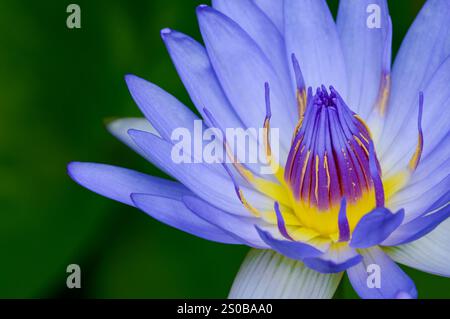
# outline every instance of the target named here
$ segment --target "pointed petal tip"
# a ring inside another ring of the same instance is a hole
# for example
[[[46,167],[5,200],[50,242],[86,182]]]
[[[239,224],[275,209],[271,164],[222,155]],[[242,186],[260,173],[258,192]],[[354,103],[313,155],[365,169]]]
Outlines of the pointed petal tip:
[[[179,41],[186,39],[190,39],[188,36],[180,32],[170,28],[165,28],[160,31],[160,35],[167,47],[168,43]]]
[[[71,161],[73,162],[69,162],[66,166],[66,171],[69,176],[72,180],[76,181],[76,176],[77,170],[82,162]]]
[[[206,12],[212,10],[212,8],[205,4],[200,4],[202,5],[197,6],[196,10],[197,14],[202,14],[200,13]]]
[[[139,209],[143,209],[142,205],[141,203],[144,198],[145,200],[145,197],[154,196],[154,195],[142,193],[130,193],[129,196],[131,201],[135,207]]]
[[[137,81],[142,80],[141,78],[133,74],[129,73],[128,73],[124,75],[124,79],[127,86],[130,91],[133,85]]]
[[[172,31],[170,28],[163,28],[160,32],[161,38],[164,40],[166,37],[171,35]]]
[[[83,162],[73,161],[68,163],[66,167],[66,171],[69,177],[76,183],[81,186],[89,189],[86,185],[86,181],[89,177],[90,176],[90,172],[89,168],[93,165],[104,165],[102,164],[96,164],[87,162]]]
[[[127,134],[133,139],[134,139],[142,135],[143,134],[147,133],[146,132],[132,128],[131,128],[127,130]]]

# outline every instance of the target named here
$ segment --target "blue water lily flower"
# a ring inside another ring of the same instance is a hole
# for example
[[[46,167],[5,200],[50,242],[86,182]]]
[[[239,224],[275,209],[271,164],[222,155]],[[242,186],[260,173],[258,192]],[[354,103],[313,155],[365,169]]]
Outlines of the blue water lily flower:
[[[341,0],[336,23],[324,0],[213,0],[213,7],[198,6],[197,13],[204,46],[184,34],[168,29],[161,30],[161,35],[181,79],[207,127],[226,128],[263,128],[266,158],[272,173],[262,175],[258,163],[208,163],[197,161],[179,163],[174,161],[172,131],[182,128],[194,134],[197,116],[175,98],[157,86],[133,75],[126,76],[126,82],[133,98],[146,117],[115,120],[108,127],[111,133],[179,182],[175,182],[104,164],[72,162],[68,167],[69,174],[76,182],[99,194],[140,209],[161,222],[202,238],[220,243],[248,245],[252,248],[241,267],[229,294],[229,298],[331,298],[345,271],[356,292],[363,298],[417,298],[417,291],[413,282],[395,262],[442,276],[450,276],[450,198],[449,131],[450,75],[450,2],[446,0],[430,0],[426,2],[405,38],[391,70],[392,27],[386,0]],[[279,153],[272,152],[270,133],[276,128],[279,132]]]

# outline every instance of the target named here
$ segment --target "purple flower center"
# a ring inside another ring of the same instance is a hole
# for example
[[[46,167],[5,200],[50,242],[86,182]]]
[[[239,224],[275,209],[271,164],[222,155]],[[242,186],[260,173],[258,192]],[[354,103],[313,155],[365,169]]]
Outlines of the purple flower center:
[[[369,155],[371,136],[365,124],[345,103],[336,90],[332,86],[328,90],[323,86],[316,90],[314,96],[310,87],[306,99],[307,103],[305,111],[301,116],[299,128],[295,134],[286,164],[285,179],[292,191],[295,199],[321,210],[328,210],[331,206],[338,205],[344,196],[351,204],[361,198],[364,193],[370,191],[373,186]],[[380,167],[375,155],[374,159],[378,175],[380,174]]]

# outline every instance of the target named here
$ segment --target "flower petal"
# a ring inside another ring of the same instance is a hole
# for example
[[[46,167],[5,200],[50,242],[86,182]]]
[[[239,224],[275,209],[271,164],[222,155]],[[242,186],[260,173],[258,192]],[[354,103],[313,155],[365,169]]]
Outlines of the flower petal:
[[[405,224],[399,227],[382,245],[395,246],[411,242],[424,236],[433,230],[450,216],[450,191],[446,191],[448,192],[442,197],[427,210],[428,212]]]
[[[128,134],[128,130],[133,129],[144,131],[155,135],[160,136],[156,129],[151,125],[147,119],[143,118],[120,118],[122,119],[113,120],[107,124],[107,128],[110,133],[136,152],[145,157],[143,152],[133,141]]]
[[[280,149],[285,150],[279,157],[283,158],[286,154],[297,117],[294,96],[286,96],[286,88],[282,87],[280,80],[270,62],[259,47],[241,27],[231,19],[214,9],[206,6],[200,6],[197,11],[201,31],[212,65],[231,104],[246,126],[255,129],[262,127],[265,116],[265,104],[264,83],[268,82],[270,86],[272,114],[271,123],[271,128],[278,128],[280,132]]]
[[[273,249],[289,258],[297,260],[301,260],[307,257],[315,257],[319,256],[323,254],[323,252],[309,244],[293,241],[275,239],[268,231],[262,230],[259,226],[255,226],[256,229],[260,236],[263,241]]]
[[[307,258],[303,260],[306,265],[311,268],[319,272],[324,273],[338,273],[343,271],[356,264],[360,263],[362,259],[361,255],[359,255],[355,249],[349,247],[347,243],[333,243],[329,248],[327,252],[321,256],[317,258]]]
[[[149,133],[130,129],[129,134],[135,142],[145,153],[149,160],[161,169],[178,180],[191,190],[201,198],[226,211],[235,214],[246,216],[250,214],[244,207],[237,197],[235,187],[229,177],[218,174],[209,168],[212,164],[207,165],[202,163],[176,163],[172,160],[171,155],[173,148],[171,144]],[[252,189],[242,187],[241,189],[249,201],[259,210],[270,209],[273,205],[273,201]]]
[[[290,74],[288,62],[286,57],[284,40],[281,33],[267,16],[261,10],[261,9],[250,0],[228,1],[230,0],[212,0],[213,7],[226,15],[236,22],[256,43],[267,57],[275,70],[280,79],[282,87],[287,89],[286,95],[295,96],[294,86],[289,93],[289,89],[292,84],[290,78]],[[292,101],[293,105],[296,102]]]
[[[271,250],[260,250],[252,249],[248,254],[240,268],[229,294],[229,298],[234,299],[252,299],[275,298],[290,299],[328,299],[332,298],[342,277],[342,273],[338,274],[321,274],[304,266],[301,262],[290,259]]]
[[[161,31],[161,35],[179,75],[192,100],[202,117],[206,119],[204,112],[205,107],[213,114],[219,123],[225,128],[238,128],[243,127],[243,123],[238,117],[226,97],[215,74],[205,49],[202,45],[190,37],[174,30],[165,29]]]
[[[391,235],[401,224],[404,218],[404,211],[401,210],[394,214],[385,208],[377,208],[363,216],[356,226],[352,234],[352,238],[349,245],[354,248],[367,248],[379,244]]]
[[[193,131],[194,121],[198,119],[196,115],[174,97],[155,85],[134,75],[127,75],[125,79],[131,94],[136,103],[144,114],[145,116],[164,139],[170,142],[172,133],[176,128],[186,128]]]
[[[411,298],[417,298],[417,291],[413,281],[378,247],[374,247],[363,251],[362,250],[363,262],[347,270],[348,276],[353,287],[361,298],[370,299],[374,299],[385,298],[390,299],[408,296]],[[380,282],[379,288],[376,282],[371,280],[379,274]]]
[[[167,29],[163,29],[161,34],[170,55],[180,77],[198,111],[207,123],[207,117],[204,110],[206,107],[216,120],[222,129],[226,130],[227,128],[234,129],[244,128],[244,125],[230,104],[222,89],[210,62],[207,54],[205,48],[193,39],[179,32]],[[260,165],[247,160],[243,156],[248,153],[245,143],[235,143],[235,154],[241,162],[246,163],[247,167],[255,173],[259,174]],[[253,135],[248,135],[249,140],[248,145],[257,145],[257,141]]]
[[[384,248],[385,252],[395,261],[408,266],[430,273],[442,276],[450,277],[450,220],[447,219],[429,234],[413,242],[404,245],[393,247],[388,247]]]
[[[416,117],[410,114],[417,114],[417,101],[419,92],[424,90],[434,74],[450,54],[450,25],[447,20],[450,15],[450,2],[446,0],[431,0],[426,2],[409,30],[396,57],[392,73],[392,87],[389,105],[386,116],[386,121],[381,139],[382,143],[379,152],[381,158],[397,147],[403,148],[401,144],[407,142],[409,136],[413,136],[417,132]],[[428,102],[425,101],[424,116],[428,113]],[[426,101],[430,98],[429,94],[424,94]],[[401,153],[399,158],[403,155],[408,161],[409,157]]]
[[[339,7],[337,19],[337,28],[345,61],[348,79],[348,93],[346,102],[351,106],[352,110],[364,119],[368,117],[377,100],[382,78],[385,74],[383,59],[385,48],[386,38],[388,37],[390,26],[389,15],[389,11],[386,0],[364,0],[360,1],[344,0],[339,1]],[[367,11],[370,5],[375,5],[379,7],[381,16],[380,24],[380,28],[368,28],[367,21],[369,15]],[[390,67],[390,59],[388,62]]]
[[[157,220],[165,224],[204,239],[217,242],[231,244],[242,244],[242,242],[221,229],[213,225],[198,217],[187,208],[182,201],[165,197],[134,193],[130,195],[135,206]]]
[[[450,188],[450,175],[447,175],[442,181],[438,179],[435,182],[431,177],[426,183],[424,182],[414,186],[404,188],[390,200],[389,207],[401,207],[405,209],[405,223],[413,220],[427,212],[429,212],[432,205],[447,194],[447,201],[448,199],[448,191]]]
[[[187,196],[183,198],[184,205],[200,218],[220,228],[236,237],[241,239],[246,244],[252,247],[266,249],[270,247],[262,241],[254,226],[258,221],[256,218],[242,217],[229,214],[217,208],[194,196]]]
[[[429,82],[423,85],[424,105],[422,123],[422,129],[424,136],[424,144],[422,154],[423,159],[436,150],[436,148],[450,134],[450,128],[448,124],[450,120],[450,112],[444,108],[450,101],[450,93],[448,90],[448,84],[450,81],[450,57],[448,57],[432,76]],[[407,167],[409,161],[416,149],[418,135],[417,118],[419,101],[418,103],[419,93],[415,92],[415,108],[405,111],[402,118],[397,119],[398,128],[403,128],[397,133],[391,132],[397,135],[396,139],[392,140],[392,144],[390,148],[381,154],[381,162],[384,174],[387,176],[395,173]],[[385,147],[385,139],[380,146]],[[420,162],[418,169],[423,166]]]
[[[278,29],[282,35],[284,32],[284,0],[279,0],[275,1],[271,0],[253,0],[254,3],[269,17]]]
[[[67,170],[70,177],[76,182],[82,186],[94,192],[125,204],[133,206],[130,196],[133,193],[142,193],[169,197],[167,198],[180,199],[184,195],[193,195],[188,189],[179,183],[148,175],[124,168],[109,165],[93,163],[72,162],[68,165]]]
[[[324,0],[285,0],[284,14],[285,18],[285,30],[286,52],[289,57],[293,52],[298,59],[306,85],[315,88],[320,87],[322,84],[326,86],[333,85],[344,99],[347,97],[347,79],[343,54],[335,23],[326,3]],[[293,72],[291,72],[292,78],[295,79]]]

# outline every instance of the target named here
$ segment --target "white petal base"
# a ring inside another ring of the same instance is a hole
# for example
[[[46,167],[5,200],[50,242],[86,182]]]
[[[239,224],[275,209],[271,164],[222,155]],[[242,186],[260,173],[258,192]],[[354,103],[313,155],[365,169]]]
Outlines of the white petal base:
[[[336,274],[322,274],[306,267],[302,262],[293,260],[279,254],[271,250],[262,250],[252,249],[246,257],[236,277],[230,292],[228,298],[233,299],[266,299],[270,298],[277,299],[327,299],[332,298],[342,277],[342,273]]]

